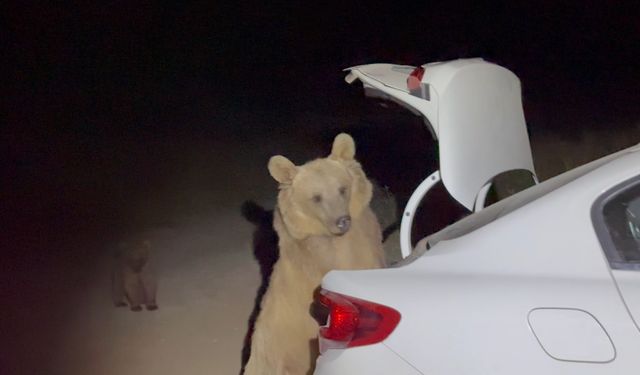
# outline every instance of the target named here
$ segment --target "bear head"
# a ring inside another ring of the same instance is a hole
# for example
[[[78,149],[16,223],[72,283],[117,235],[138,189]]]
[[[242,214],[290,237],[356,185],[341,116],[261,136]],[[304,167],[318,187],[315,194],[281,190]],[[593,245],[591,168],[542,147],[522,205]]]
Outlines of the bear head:
[[[291,236],[298,239],[316,235],[339,236],[348,232],[352,220],[357,220],[372,198],[372,187],[360,165],[355,159],[355,145],[353,139],[343,132],[334,139],[331,153],[328,157],[314,160],[298,167],[282,155],[273,156],[269,161],[268,168],[271,175],[279,184],[278,208],[286,229]]]
[[[135,272],[140,272],[147,262],[148,262],[151,250],[151,243],[147,240],[136,240],[131,242],[123,242],[119,244],[119,248],[116,254],[129,268]]]

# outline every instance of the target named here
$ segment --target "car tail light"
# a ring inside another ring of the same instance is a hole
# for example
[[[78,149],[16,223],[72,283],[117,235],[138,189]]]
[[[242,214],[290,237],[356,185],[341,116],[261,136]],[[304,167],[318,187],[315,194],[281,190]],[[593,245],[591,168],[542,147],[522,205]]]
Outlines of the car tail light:
[[[430,88],[428,83],[421,82],[425,73],[425,69],[422,67],[416,67],[410,74],[407,79],[407,87],[411,95],[430,101]]]
[[[327,291],[321,290],[319,298],[321,304],[329,309],[327,324],[320,328],[320,348],[321,354],[328,349],[346,348],[374,344],[385,340],[399,323],[401,316],[399,312],[389,307],[356,298]]]
[[[407,79],[407,87],[410,92],[415,95],[420,93],[422,81],[425,71],[424,67],[417,67],[412,71]]]

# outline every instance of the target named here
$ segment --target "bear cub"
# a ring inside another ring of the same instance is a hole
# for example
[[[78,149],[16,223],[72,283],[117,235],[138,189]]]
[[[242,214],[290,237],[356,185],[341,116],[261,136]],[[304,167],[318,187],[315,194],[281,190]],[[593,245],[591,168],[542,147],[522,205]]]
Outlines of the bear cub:
[[[145,240],[131,243],[121,243],[115,254],[115,260],[112,275],[112,290],[113,302],[116,307],[124,307],[129,306],[131,311],[141,311],[143,304],[149,311],[158,309],[156,298],[157,283],[149,265],[149,259],[151,250],[151,246],[150,242]]]

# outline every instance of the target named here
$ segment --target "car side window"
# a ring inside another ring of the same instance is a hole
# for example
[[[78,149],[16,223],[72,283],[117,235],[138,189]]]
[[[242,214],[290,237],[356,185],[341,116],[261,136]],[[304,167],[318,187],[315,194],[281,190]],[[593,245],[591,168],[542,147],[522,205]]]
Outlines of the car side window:
[[[634,179],[635,181],[618,186],[606,193],[596,202],[592,214],[595,227],[612,269],[629,269],[640,270],[640,179]]]

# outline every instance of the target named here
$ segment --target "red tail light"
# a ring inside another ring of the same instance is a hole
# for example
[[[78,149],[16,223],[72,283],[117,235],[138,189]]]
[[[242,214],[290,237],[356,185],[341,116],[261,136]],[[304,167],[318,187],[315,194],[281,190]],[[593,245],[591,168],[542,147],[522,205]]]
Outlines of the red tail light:
[[[418,67],[412,71],[407,79],[407,87],[411,94],[420,96],[423,76],[424,76],[425,70],[423,67]]]
[[[320,328],[320,351],[324,353],[325,349],[354,347],[377,343],[386,339],[399,323],[401,316],[399,312],[389,307],[356,298],[322,290],[319,297],[321,304],[329,308],[329,315],[327,325]]]

